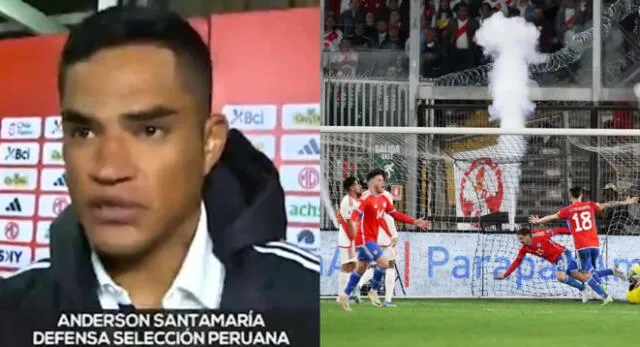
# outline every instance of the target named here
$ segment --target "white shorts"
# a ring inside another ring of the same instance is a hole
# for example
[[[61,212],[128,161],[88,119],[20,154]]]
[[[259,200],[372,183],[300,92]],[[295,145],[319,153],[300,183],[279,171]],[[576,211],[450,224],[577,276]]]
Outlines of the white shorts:
[[[352,245],[353,246],[347,248],[345,247],[339,247],[340,259],[340,264],[342,265],[354,262],[354,264],[357,260],[357,254],[354,246]]]

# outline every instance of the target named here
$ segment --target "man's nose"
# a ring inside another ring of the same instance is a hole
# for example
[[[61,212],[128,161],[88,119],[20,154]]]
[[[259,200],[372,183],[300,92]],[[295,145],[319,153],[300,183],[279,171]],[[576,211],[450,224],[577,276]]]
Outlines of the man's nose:
[[[94,154],[94,165],[91,174],[93,180],[98,183],[105,185],[112,185],[127,181],[133,178],[135,174],[135,163],[132,157],[131,149],[126,140],[120,137],[110,136],[102,139],[98,145]]]

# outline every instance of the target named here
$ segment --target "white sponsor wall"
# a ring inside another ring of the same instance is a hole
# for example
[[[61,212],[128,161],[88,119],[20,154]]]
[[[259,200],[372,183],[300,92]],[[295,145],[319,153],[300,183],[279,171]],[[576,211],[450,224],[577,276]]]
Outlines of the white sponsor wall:
[[[572,297],[578,298],[578,291],[555,281],[555,268],[547,262],[528,255],[520,269],[516,270],[507,280],[499,281],[493,279],[495,274],[504,272],[517,253],[519,247],[513,235],[490,235],[451,233],[413,233],[401,232],[399,236],[398,249],[398,268],[408,297]],[[607,248],[600,262],[599,269],[616,264],[621,270],[627,272],[631,264],[640,262],[640,238],[631,236],[611,236],[606,240]],[[337,232],[320,232],[321,245],[320,249],[321,263],[321,295],[334,295],[338,292],[337,277],[340,266],[337,245]],[[626,291],[626,282],[613,277],[608,277],[609,292],[617,299],[624,299]],[[557,238],[559,243],[570,244],[569,239],[565,237]],[[396,283],[396,295],[403,297],[399,283]]]
[[[61,140],[63,136],[60,115],[41,117],[3,117],[0,121],[0,273],[5,274],[16,270],[32,262],[49,256],[49,225],[70,203],[67,191]],[[319,248],[319,216],[320,156],[318,127],[320,123],[319,104],[292,104],[274,105],[225,105],[222,110],[232,127],[242,131],[253,145],[273,161],[280,171],[280,179],[286,195],[285,206],[288,218],[287,240],[306,249],[317,252]]]
[[[41,117],[3,117],[0,122],[0,271],[4,274],[9,273],[43,257],[48,257],[49,249],[49,223],[70,203],[64,171],[61,145],[62,131],[60,116]]]

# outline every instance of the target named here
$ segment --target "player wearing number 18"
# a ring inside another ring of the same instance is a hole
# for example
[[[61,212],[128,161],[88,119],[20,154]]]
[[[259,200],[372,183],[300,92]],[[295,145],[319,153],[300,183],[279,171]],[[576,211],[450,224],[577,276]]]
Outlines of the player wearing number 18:
[[[563,208],[557,213],[540,218],[537,216],[530,216],[529,221],[533,224],[541,224],[555,220],[563,219],[568,221],[570,229],[578,256],[578,269],[580,273],[579,279],[583,282],[588,284],[596,293],[604,299],[603,304],[608,304],[614,301],[612,297],[606,293],[601,284],[600,276],[595,272],[599,255],[599,238],[597,232],[597,226],[595,216],[597,212],[603,209],[626,205],[634,204],[638,202],[638,197],[630,197],[623,201],[614,201],[606,203],[597,203],[589,201],[583,201],[584,195],[584,190],[580,187],[572,187],[569,192],[571,204]]]
[[[422,219],[415,219],[407,216],[395,210],[392,202],[383,194],[385,183],[385,172],[380,169],[375,169],[367,174],[367,185],[369,189],[369,194],[364,194],[360,200],[358,208],[354,209],[351,216],[349,226],[351,234],[355,235],[354,239],[357,252],[358,262],[343,293],[339,296],[338,300],[346,311],[350,311],[349,298],[370,263],[375,261],[378,265],[374,272],[368,297],[375,306],[382,306],[377,293],[386,270],[389,266],[388,258],[383,255],[383,251],[377,243],[378,235],[384,214],[388,214],[398,221],[415,226],[422,229],[429,227],[430,223]]]

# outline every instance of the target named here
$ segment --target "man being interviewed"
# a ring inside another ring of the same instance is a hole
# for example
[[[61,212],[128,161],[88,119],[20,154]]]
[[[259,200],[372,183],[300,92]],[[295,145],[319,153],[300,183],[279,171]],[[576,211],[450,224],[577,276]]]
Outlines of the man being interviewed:
[[[149,8],[113,7],[89,17],[71,31],[62,52],[58,82],[64,136],[63,148],[68,187],[73,203],[51,226],[51,258],[37,262],[0,282],[0,312],[32,312],[90,311],[122,308],[151,309],[219,309],[227,311],[263,310],[308,311],[312,321],[319,313],[319,262],[317,258],[281,240],[285,238],[287,221],[284,205],[284,193],[274,164],[236,130],[229,130],[225,116],[212,113],[212,68],[209,49],[195,30],[177,14]]]

